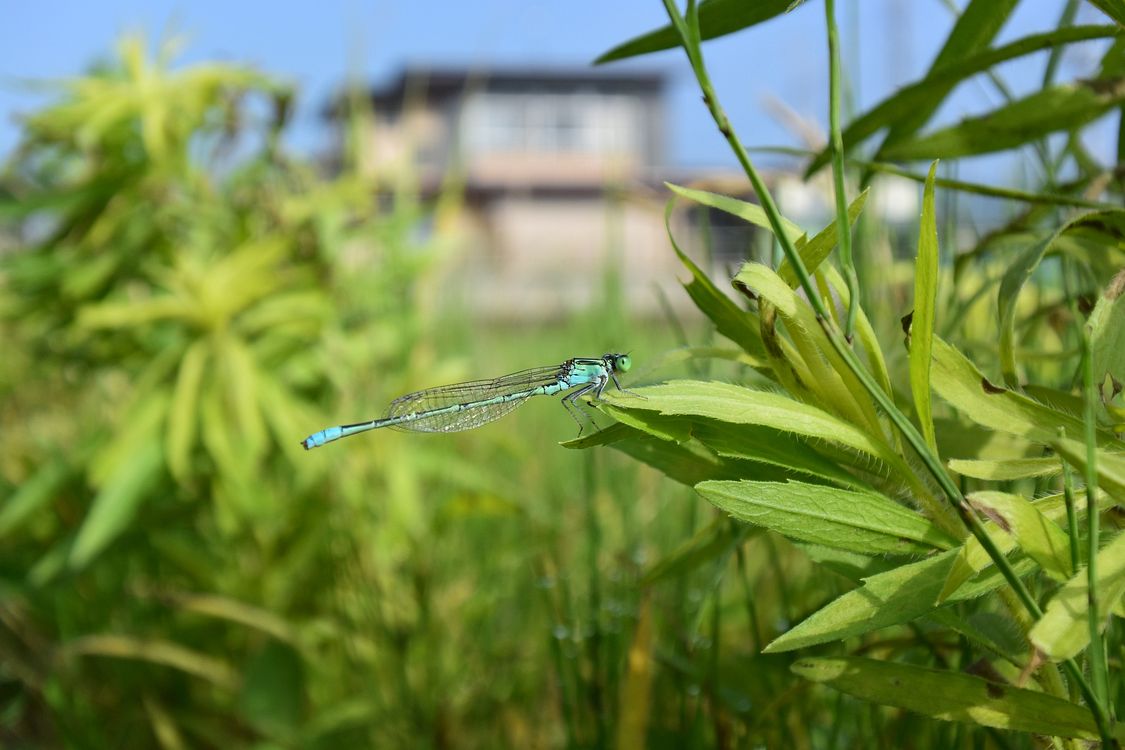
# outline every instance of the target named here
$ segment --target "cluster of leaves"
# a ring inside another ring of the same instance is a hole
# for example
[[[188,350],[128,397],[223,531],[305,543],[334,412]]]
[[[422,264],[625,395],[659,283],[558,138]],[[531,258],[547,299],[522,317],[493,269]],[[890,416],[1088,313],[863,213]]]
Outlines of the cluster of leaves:
[[[748,542],[744,524],[782,534],[818,564],[855,587],[820,604],[797,625],[777,628],[763,651],[768,654],[822,647],[832,655],[794,660],[792,672],[847,694],[939,719],[1063,738],[1121,740],[1125,735],[1110,723],[1122,704],[1119,683],[1104,654],[1118,654],[1125,579],[1125,534],[1098,534],[1125,499],[1125,416],[1120,393],[1125,378],[1124,211],[1102,202],[1123,195],[1118,168],[1101,164],[1081,146],[1082,127],[1125,104],[1125,6],[1096,3],[1116,23],[1105,26],[1070,26],[1077,3],[1069,3],[1060,28],[993,48],[992,41],[1018,2],[970,1],[926,75],[853,119],[842,131],[843,149],[810,155],[810,173],[847,156],[862,181],[879,171],[913,174],[883,162],[962,157],[1023,147],[1039,155],[1048,190],[1028,194],[937,178],[936,163],[926,177],[921,225],[914,264],[913,310],[902,309],[908,371],[897,377],[862,303],[847,282],[846,254],[839,270],[827,261],[841,235],[862,218],[866,189],[828,226],[811,238],[777,212],[725,116],[707,76],[700,42],[768,20],[790,9],[791,2],[736,3],[713,0],[681,11],[666,1],[672,24],[607,52],[602,62],[682,45],[720,132],[727,138],[759,194],[761,206],[669,184],[675,194],[771,231],[786,254],[778,268],[749,261],[730,280],[745,304],[732,301],[678,246],[676,250],[691,276],[685,291],[735,349],[699,349],[696,356],[732,360],[746,366],[743,381],[679,380],[609,396],[603,408],[619,421],[613,428],[575,442],[575,448],[609,444],[685,484],[733,520],[712,523],[655,568],[661,579],[712,565],[725,570]],[[1030,207],[949,264],[940,262],[934,186],[1024,200]],[[957,83],[988,72],[1010,101],[994,110],[950,126],[923,131]],[[996,64],[1052,49],[1045,86],[1023,99],[1012,99],[993,70]],[[1056,54],[1068,43],[1111,39],[1093,79],[1053,84]],[[973,310],[994,300],[990,321],[968,323]],[[1074,491],[1073,469],[1086,479],[1085,493]],[[866,288],[862,297],[878,300],[881,290]],[[987,357],[973,361],[962,348]]]

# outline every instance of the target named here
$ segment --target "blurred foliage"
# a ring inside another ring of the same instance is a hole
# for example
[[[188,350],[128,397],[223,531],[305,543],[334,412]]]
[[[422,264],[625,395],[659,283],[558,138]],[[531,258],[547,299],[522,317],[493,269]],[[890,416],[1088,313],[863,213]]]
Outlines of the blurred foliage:
[[[483,322],[437,301],[459,251],[456,179],[433,201],[420,198],[410,168],[368,172],[371,123],[355,101],[332,173],[283,149],[294,92],[253,70],[221,65],[172,66],[170,47],[149,58],[142,40],[126,37],[113,60],[57,87],[55,101],[25,120],[23,140],[0,176],[0,543],[0,742],[6,747],[1033,747],[1041,736],[1097,738],[1089,713],[1057,665],[1087,648],[1084,608],[1086,430],[1093,425],[1105,545],[1098,557],[1102,608],[1120,612],[1123,548],[1115,526],[1125,480],[1121,433],[1123,228],[1119,164],[1102,164],[1082,146],[1087,123],[1120,107],[1122,43],[1116,25],[1072,26],[993,46],[1016,1],[971,0],[927,74],[851,121],[843,135],[855,173],[849,210],[862,284],[854,345],[881,390],[910,412],[1045,612],[1032,622],[863,384],[829,345],[790,264],[748,263],[734,275],[733,297],[671,239],[689,275],[684,289],[715,331],[698,331],[694,321],[630,322],[609,264],[595,306],[562,322]],[[631,348],[639,365],[630,394],[609,394],[601,408],[620,422],[570,445],[615,447],[574,453],[551,444],[573,425],[560,408],[529,406],[493,427],[434,438],[380,432],[307,454],[297,441],[341,415],[364,416],[403,391],[619,348]],[[1094,79],[1055,83],[1020,100],[1009,95],[994,66],[1044,49],[1111,39]],[[957,181],[948,159],[929,175],[882,162],[995,150],[1024,149],[1042,184],[1021,192]],[[871,213],[865,181],[891,168],[928,184],[917,253]],[[832,258],[839,230],[834,222],[812,236],[783,224],[836,315],[848,293]],[[958,125],[923,132],[958,82],[988,74],[1006,103]],[[793,3],[702,2],[695,43],[770,21]],[[965,194],[1023,200],[1007,225],[970,241],[953,231]],[[701,190],[672,186],[678,197],[766,228],[764,208]],[[1103,633],[1110,655],[1108,705],[1120,712],[1120,622],[1111,616]],[[671,25],[607,52],[606,61],[679,44]],[[1080,389],[1084,323],[1099,399],[1090,418]],[[689,379],[638,387],[676,372]],[[814,172],[829,155],[808,154]]]

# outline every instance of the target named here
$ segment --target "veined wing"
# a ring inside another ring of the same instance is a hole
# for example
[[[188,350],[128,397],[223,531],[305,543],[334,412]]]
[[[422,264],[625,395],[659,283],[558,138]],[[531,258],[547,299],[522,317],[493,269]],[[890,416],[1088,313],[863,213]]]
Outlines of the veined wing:
[[[494,378],[436,387],[408,394],[394,400],[389,406],[385,415],[388,419],[417,413],[418,418],[395,425],[395,429],[425,432],[451,432],[472,429],[501,418],[522,404],[538,386],[556,385],[562,370],[560,365],[534,368]],[[517,395],[511,399],[475,406],[471,404],[507,395]],[[470,405],[463,409],[436,414],[425,414],[460,404]]]

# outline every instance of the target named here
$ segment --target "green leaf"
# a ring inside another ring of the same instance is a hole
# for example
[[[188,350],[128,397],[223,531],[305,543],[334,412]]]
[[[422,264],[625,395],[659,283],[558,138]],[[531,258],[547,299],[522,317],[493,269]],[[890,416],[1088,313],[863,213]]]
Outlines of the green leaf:
[[[940,337],[935,336],[932,381],[934,390],[962,414],[977,424],[1044,444],[1050,444],[1056,440],[1060,428],[1072,439],[1083,439],[1085,427],[1082,420],[1070,414],[1058,411],[1025,396],[993,384],[963,355]],[[1100,433],[1099,444],[1125,449],[1125,444],[1105,433]]]
[[[958,543],[922,516],[880,495],[792,481],[787,483],[751,481],[707,481],[696,486],[696,490],[713,505],[741,521],[770,529],[791,539],[868,554],[925,554],[937,549],[948,549]]]
[[[60,458],[46,463],[20,485],[16,492],[0,506],[0,539],[18,529],[39,510],[53,500],[57,492],[73,476],[73,470],[68,462]]]
[[[1107,402],[1114,396],[1114,389],[1125,385],[1125,293],[1125,269],[1116,275],[1097,302],[1087,323],[1090,327],[1092,367],[1095,383],[1101,391],[1103,400]],[[1107,375],[1111,380],[1108,388],[1106,383]]]
[[[163,459],[160,443],[153,435],[148,442],[142,444],[128,462],[122,463],[94,499],[89,512],[81,525],[68,559],[71,569],[80,570],[87,565],[129,526],[146,495],[158,476]]]
[[[1058,549],[1069,551],[1069,540],[1056,524],[1065,518],[1066,511],[1063,493],[1038,499],[1034,504],[1021,497],[1000,492],[982,491],[970,494],[966,499],[986,516],[985,529],[999,550],[1005,555],[1016,548],[1018,542],[1036,550],[1037,561],[1058,579],[1065,579],[1070,573],[1069,554],[1057,553]],[[966,539],[939,595],[939,601],[944,601],[965,582],[980,572],[993,566],[993,561],[975,537]],[[1081,516],[1086,510],[1085,496],[1076,498],[1077,513]],[[1105,493],[1098,493],[1098,508],[1111,502]]]
[[[706,0],[698,6],[698,13],[701,39],[706,40],[730,34],[768,20],[791,10],[804,0],[757,0],[749,3],[742,0]],[[679,46],[679,34],[670,24],[621,44],[602,54],[595,61],[595,65],[646,54]]]
[[[67,660],[79,656],[91,656],[137,660],[169,667],[208,681],[223,690],[232,690],[238,683],[238,674],[226,663],[216,658],[186,648],[175,643],[159,640],[144,640],[122,635],[105,634],[83,636],[63,644],[59,650],[59,656]]]
[[[769,644],[764,652],[781,652],[834,641],[911,621],[934,610],[938,596],[958,553],[950,550],[917,562],[899,566],[893,570],[865,579],[864,585],[839,597]],[[961,588],[951,597],[952,601],[967,600],[981,596],[1003,585],[1005,581],[1001,574],[993,569]],[[1025,559],[1012,565],[1019,576],[1034,568],[1034,563]]]
[[[1092,714],[1085,707],[1041,692],[989,681],[972,675],[856,657],[802,658],[791,666],[793,672],[811,681],[826,684],[842,692],[881,705],[898,707],[937,719],[1051,736],[1097,739],[1099,735]]]
[[[173,475],[182,482],[188,474],[191,453],[196,443],[200,386],[208,356],[208,348],[205,340],[198,340],[188,348],[181,363],[168,414],[166,439],[168,467]]]
[[[1082,569],[1057,592],[1049,602],[1043,616],[1033,627],[1030,633],[1032,643],[1054,661],[1070,658],[1080,653],[1089,643],[1088,571]],[[1097,590],[1102,609],[1099,630],[1104,630],[1108,619],[1104,610],[1120,601],[1125,592],[1125,534],[1119,534],[1097,554]]]
[[[809,274],[814,273],[829,256],[838,243],[838,222],[833,221],[806,243],[798,243],[797,250]],[[866,187],[853,201],[848,208],[849,226],[854,227],[864,208],[870,189]],[[777,273],[791,289],[795,289],[800,285],[796,273],[786,256],[780,263]]]
[[[689,574],[705,564],[726,557],[749,535],[746,527],[740,527],[718,516],[713,521],[648,569],[639,582],[644,587],[672,578],[676,578]]]
[[[1021,549],[1041,566],[1046,573],[1058,580],[1064,580],[1073,574],[1070,562],[1070,542],[1065,532],[1042,512],[1039,506],[1018,495],[1000,492],[982,491],[969,494],[965,500],[976,510],[1012,536]]]
[[[781,431],[850,448],[909,472],[901,460],[886,444],[876,440],[851,424],[817,408],[774,393],[752,390],[727,383],[683,380],[633,390],[645,398],[631,398],[607,393],[602,396],[615,407],[639,411],[652,411],[667,415],[693,415],[731,424],[746,424],[766,426]]]
[[[1118,25],[1125,26],[1125,2],[1122,0],[1088,0],[1091,4],[1098,8],[1109,17],[1118,23]]]
[[[297,727],[303,712],[305,688],[304,670],[300,656],[292,646],[271,640],[247,665],[240,698],[242,712],[248,723],[269,735],[285,737]]]
[[[1073,130],[1096,119],[1125,101],[1125,79],[1079,81],[1047,88],[1000,107],[984,115],[963,120],[958,124],[919,137],[897,141],[881,150],[876,158],[891,161],[905,161],[940,158],[952,158],[991,153],[1015,148],[1058,131]]]
[[[1019,0],[971,0],[958,17],[953,28],[931,66],[930,74],[980,51],[987,49],[1017,4]],[[950,81],[940,85],[930,86],[930,97],[904,113],[903,117],[893,122],[876,158],[883,159],[886,148],[911,136],[932,117],[956,85],[957,81]],[[948,154],[942,154],[940,158],[948,158]]]
[[[992,459],[952,459],[947,462],[950,470],[964,476],[991,481],[1009,481],[1034,477],[1049,476],[1061,473],[1062,469],[1060,459],[1053,457]]]
[[[903,87],[849,123],[843,132],[843,142],[849,151],[884,128],[906,120],[919,111],[931,110],[932,103],[947,95],[955,85],[1000,63],[1062,45],[1115,36],[1118,32],[1114,26],[1071,26],[1028,36],[997,48],[984,48],[972,54],[959,53],[933,69],[922,79]],[[819,153],[809,166],[806,175],[811,175],[828,163],[830,156],[826,148]]]
[[[659,470],[673,480],[692,487],[700,481],[718,478],[735,478],[743,475],[738,468],[719,458],[701,446],[690,443],[679,443],[655,436],[637,427],[619,423],[590,435],[562,443],[566,448],[586,448],[602,445],[609,445],[617,450]]]
[[[765,350],[756,316],[742,309],[718,289],[708,277],[681,249],[675,239],[670,223],[674,200],[670,200],[665,207],[665,223],[667,235],[678,257],[692,275],[692,280],[684,285],[685,290],[699,309],[710,319],[719,333],[732,341],[757,360],[765,360]]]
[[[764,210],[758,205],[727,196],[706,191],[684,187],[666,182],[665,185],[676,194],[695,202],[724,212],[772,232],[772,227]],[[791,242],[797,242],[806,233],[797,225],[782,216],[781,224]]]
[[[1096,454],[1095,464],[1099,487],[1103,489],[1119,501],[1125,503],[1125,455],[1099,450]],[[1052,447],[1071,464],[1084,474],[1087,463],[1087,452],[1085,443],[1072,440],[1057,440],[1052,443]]]
[[[925,187],[919,233],[918,250],[915,266],[914,305],[910,330],[909,368],[911,389],[919,422],[927,444],[936,455],[937,445],[933,420],[930,382],[932,342],[935,328],[939,262],[939,249],[934,201],[934,180],[936,176],[937,160],[931,164]]]

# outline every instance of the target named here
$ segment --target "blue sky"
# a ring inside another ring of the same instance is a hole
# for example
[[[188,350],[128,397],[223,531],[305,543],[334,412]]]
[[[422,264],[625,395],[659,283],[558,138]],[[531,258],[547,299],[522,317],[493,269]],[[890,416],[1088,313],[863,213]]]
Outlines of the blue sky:
[[[118,0],[84,3],[41,0],[35,3],[6,2],[0,32],[0,159],[12,149],[18,139],[17,113],[29,111],[44,99],[21,82],[71,76],[111,50],[114,40],[124,32],[141,31],[154,41],[173,34],[187,37],[181,61],[221,60],[251,65],[296,84],[301,102],[291,144],[301,150],[316,150],[326,139],[316,112],[350,72],[370,82],[385,80],[406,64],[464,64],[486,69],[490,65],[584,65],[613,45],[666,22],[661,0],[571,0],[480,0],[474,2],[322,0],[316,3],[200,0],[173,2]],[[765,103],[769,98],[818,123],[826,122],[826,74],[823,4],[812,0],[781,19],[708,44],[705,48],[717,89],[738,131],[752,145],[797,145],[799,140],[773,117]],[[847,59],[857,83],[861,109],[924,72],[953,21],[942,0],[846,0],[837,4]],[[671,51],[639,59],[629,65],[666,71],[671,77],[669,155],[672,164],[682,166],[730,164],[733,160],[704,110],[681,53]],[[1001,42],[1054,26],[1064,0],[1027,0],[1001,33]],[[998,103],[998,97],[983,84],[969,83],[939,115],[947,122]],[[1001,69],[1017,92],[1036,86],[1045,56]],[[1066,57],[1063,76],[1087,73],[1096,59],[1096,48],[1075,48]],[[1093,148],[1109,153],[1112,128],[1096,132]],[[1100,14],[1084,6],[1079,21],[1105,23]]]

